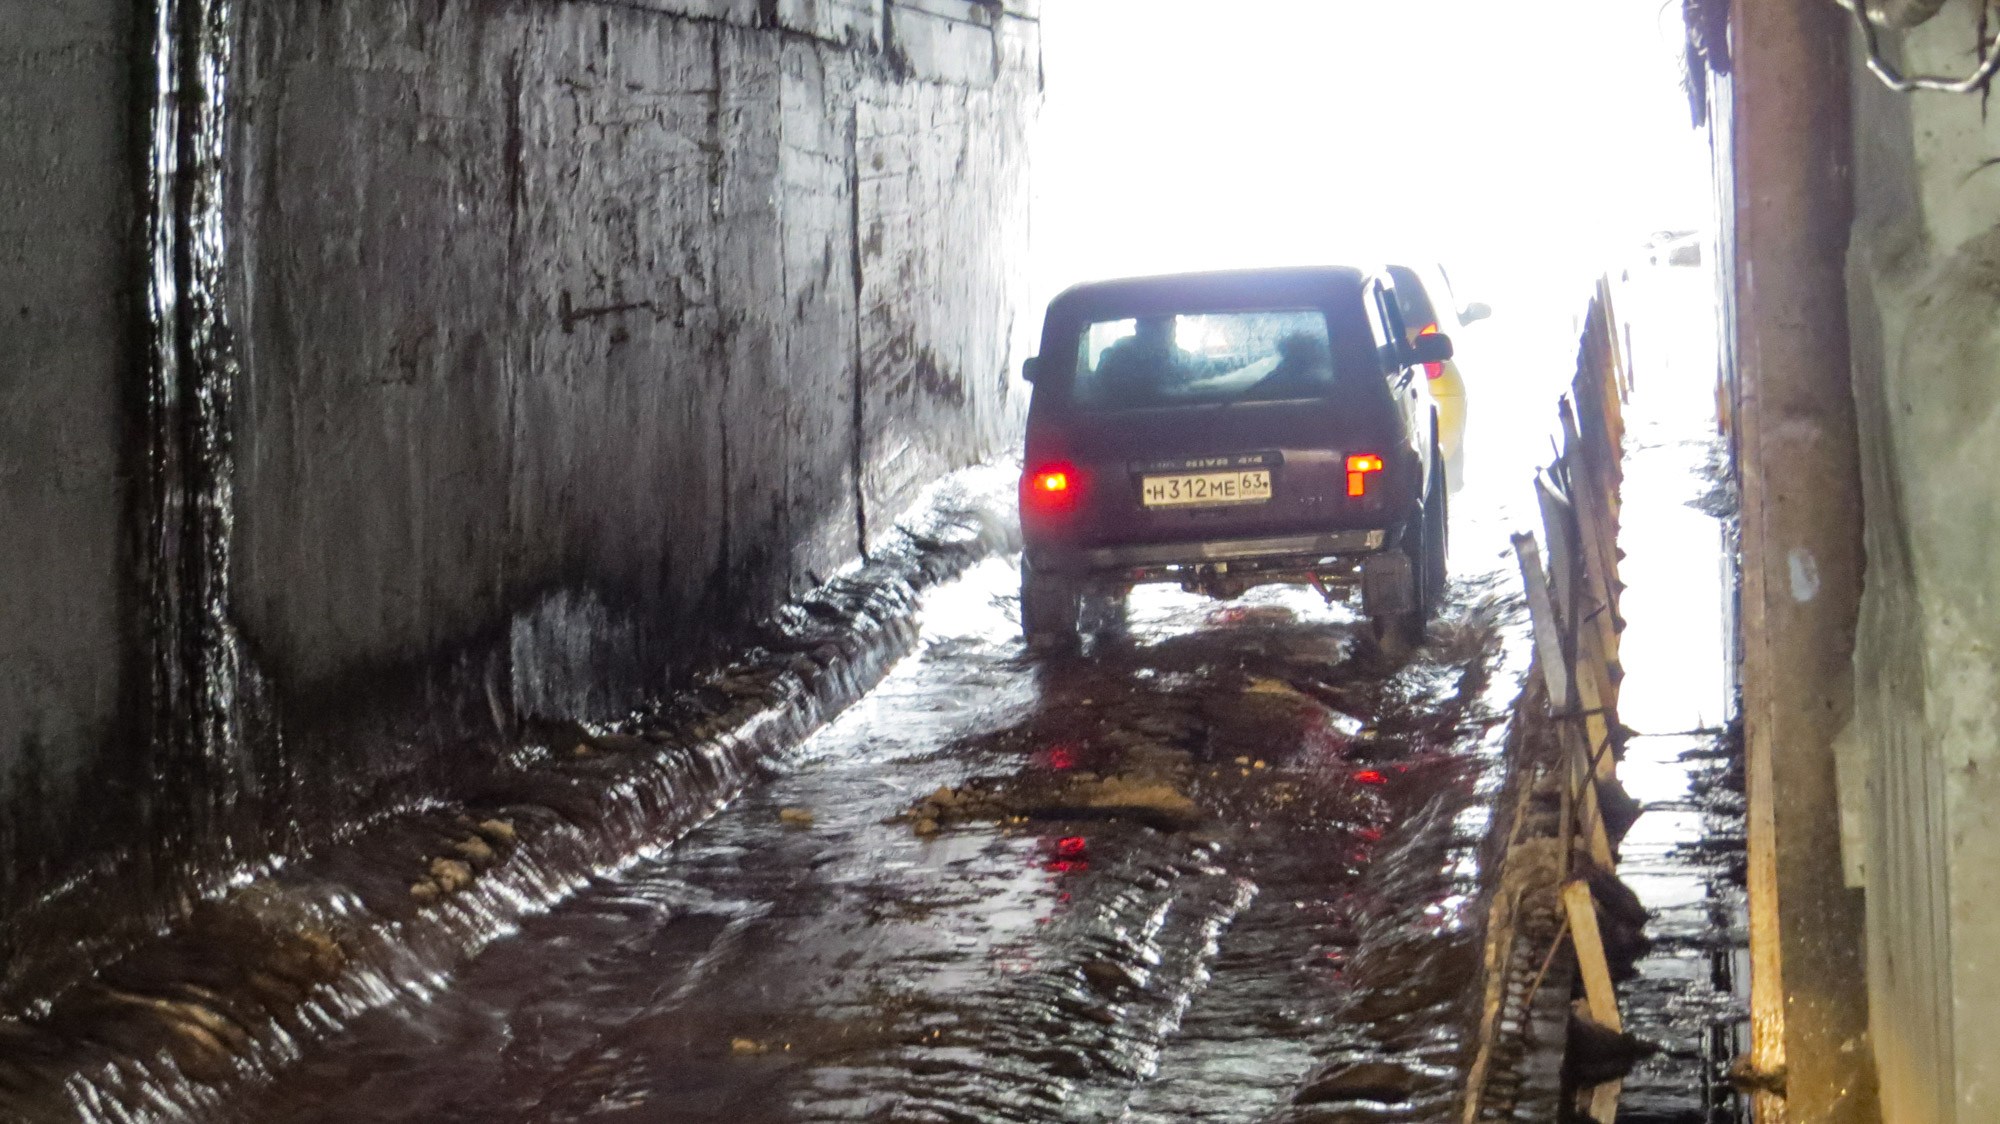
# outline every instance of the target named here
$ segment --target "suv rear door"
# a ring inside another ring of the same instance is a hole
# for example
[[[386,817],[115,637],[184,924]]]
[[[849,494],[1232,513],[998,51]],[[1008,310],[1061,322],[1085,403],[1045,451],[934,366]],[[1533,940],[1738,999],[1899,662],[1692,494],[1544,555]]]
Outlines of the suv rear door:
[[[1434,409],[1425,379],[1420,377],[1418,369],[1407,363],[1406,327],[1392,281],[1385,274],[1369,278],[1366,290],[1370,327],[1374,335],[1384,374],[1403,420],[1403,433],[1422,468],[1418,481],[1428,481],[1434,421],[1432,416]],[[1419,482],[1416,493],[1421,496],[1424,485]]]

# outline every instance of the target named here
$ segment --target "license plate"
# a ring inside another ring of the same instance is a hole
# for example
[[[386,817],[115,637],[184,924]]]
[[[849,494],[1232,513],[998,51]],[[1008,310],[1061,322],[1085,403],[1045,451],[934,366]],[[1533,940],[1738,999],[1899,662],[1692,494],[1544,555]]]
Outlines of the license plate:
[[[1266,469],[1217,472],[1142,476],[1142,504],[1147,507],[1221,505],[1265,502],[1271,498],[1271,473]]]

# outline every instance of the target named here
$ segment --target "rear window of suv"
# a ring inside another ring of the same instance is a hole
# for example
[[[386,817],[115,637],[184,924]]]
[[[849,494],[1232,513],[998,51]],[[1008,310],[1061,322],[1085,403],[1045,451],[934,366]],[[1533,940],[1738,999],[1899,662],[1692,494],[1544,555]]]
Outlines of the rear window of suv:
[[[1327,318],[1319,309],[1268,310],[1173,314],[1089,322],[1079,334],[1072,396],[1078,407],[1107,410],[1252,401],[1272,401],[1319,397],[1333,386],[1335,371]]]

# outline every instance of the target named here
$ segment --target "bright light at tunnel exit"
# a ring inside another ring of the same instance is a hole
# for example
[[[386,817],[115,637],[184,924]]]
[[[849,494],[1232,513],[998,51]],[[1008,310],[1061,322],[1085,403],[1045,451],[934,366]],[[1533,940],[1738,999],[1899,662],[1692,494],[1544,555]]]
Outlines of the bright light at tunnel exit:
[[[1045,4],[1041,25],[1046,94],[1033,142],[1032,299],[1038,307],[1069,284],[1101,277],[1268,265],[1444,261],[1462,302],[1490,302],[1496,320],[1476,328],[1505,334],[1534,306],[1567,332],[1578,290],[1655,230],[1697,228],[1707,221],[1707,156],[1679,85],[1680,7],[1643,0],[1552,0],[1532,12],[1483,0],[1243,0],[1223,7],[1206,0],[1090,0]],[[1039,315],[1019,327],[1022,354],[1031,353]]]

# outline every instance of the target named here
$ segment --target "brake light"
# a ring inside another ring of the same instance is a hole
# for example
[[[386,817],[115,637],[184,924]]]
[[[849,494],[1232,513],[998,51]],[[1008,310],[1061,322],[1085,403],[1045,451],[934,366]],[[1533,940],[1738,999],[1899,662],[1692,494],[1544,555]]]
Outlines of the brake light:
[[[1382,471],[1384,463],[1379,456],[1371,454],[1349,455],[1346,459],[1347,483],[1347,494],[1351,497],[1359,497],[1365,494],[1367,474]]]
[[[1442,377],[1444,366],[1442,362],[1423,363],[1424,370],[1428,379],[1435,380]],[[1418,336],[1439,334],[1439,326],[1435,321],[1418,330]]]
[[[1080,475],[1073,466],[1066,464],[1055,464],[1042,467],[1026,475],[1023,480],[1023,501],[1025,505],[1045,511],[1058,511],[1073,508],[1081,485]]]

